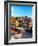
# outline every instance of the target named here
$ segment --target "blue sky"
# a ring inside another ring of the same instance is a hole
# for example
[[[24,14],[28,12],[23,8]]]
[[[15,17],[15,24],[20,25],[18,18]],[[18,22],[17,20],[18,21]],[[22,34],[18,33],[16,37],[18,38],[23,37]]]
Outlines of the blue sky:
[[[18,17],[19,17],[25,16],[32,17],[32,6],[11,6],[11,16]]]

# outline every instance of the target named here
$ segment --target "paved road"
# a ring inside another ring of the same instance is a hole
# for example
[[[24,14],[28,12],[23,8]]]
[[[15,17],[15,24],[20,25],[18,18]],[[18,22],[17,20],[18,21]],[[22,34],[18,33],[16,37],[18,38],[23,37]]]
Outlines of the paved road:
[[[32,32],[27,31],[26,33],[24,29],[25,28],[20,27],[22,28],[17,28],[21,30],[21,32],[24,32],[22,36],[22,38],[31,38],[32,36]]]
[[[32,33],[30,32],[27,32],[23,33],[22,39],[23,38],[31,38],[32,37]]]

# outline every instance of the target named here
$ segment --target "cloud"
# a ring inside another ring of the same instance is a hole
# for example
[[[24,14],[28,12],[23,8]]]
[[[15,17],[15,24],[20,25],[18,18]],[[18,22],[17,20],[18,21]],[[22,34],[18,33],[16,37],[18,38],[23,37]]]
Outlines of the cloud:
[[[14,6],[12,6],[11,9],[11,16],[14,16]]]

